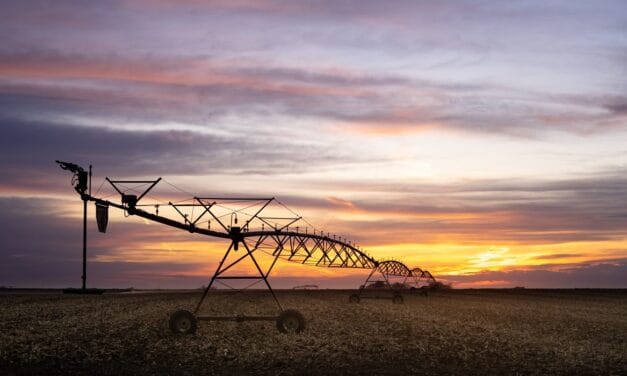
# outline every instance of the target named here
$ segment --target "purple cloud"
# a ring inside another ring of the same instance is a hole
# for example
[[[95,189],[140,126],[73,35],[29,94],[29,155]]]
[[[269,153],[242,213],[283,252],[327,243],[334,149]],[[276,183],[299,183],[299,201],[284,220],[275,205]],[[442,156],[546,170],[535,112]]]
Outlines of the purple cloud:
[[[528,267],[522,270],[486,271],[465,275],[443,277],[447,281],[460,286],[468,286],[511,287],[522,286],[530,288],[623,288],[627,285],[627,259],[618,259],[599,262],[589,262],[577,264],[557,270],[546,266]]]

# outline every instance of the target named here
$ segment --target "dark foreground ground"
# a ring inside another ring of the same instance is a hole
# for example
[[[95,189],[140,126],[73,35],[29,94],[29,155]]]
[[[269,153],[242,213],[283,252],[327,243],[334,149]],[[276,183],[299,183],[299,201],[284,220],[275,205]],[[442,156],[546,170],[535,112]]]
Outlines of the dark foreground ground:
[[[280,334],[273,323],[239,323],[201,322],[197,334],[185,336],[172,334],[167,327],[167,314],[176,308],[193,308],[200,293],[106,294],[102,296],[70,296],[58,294],[0,294],[0,374],[261,374],[284,375],[359,374],[387,375],[463,374],[627,374],[627,291],[538,291],[534,290],[506,291],[455,290],[431,294],[427,297],[406,294],[404,304],[396,305],[387,300],[368,300],[358,304],[349,304],[346,291],[299,291],[279,292],[284,307],[300,309],[308,322],[304,334]],[[226,295],[220,292],[205,309],[233,310],[248,313],[272,313],[272,306],[266,303],[265,294],[255,292],[244,295]]]

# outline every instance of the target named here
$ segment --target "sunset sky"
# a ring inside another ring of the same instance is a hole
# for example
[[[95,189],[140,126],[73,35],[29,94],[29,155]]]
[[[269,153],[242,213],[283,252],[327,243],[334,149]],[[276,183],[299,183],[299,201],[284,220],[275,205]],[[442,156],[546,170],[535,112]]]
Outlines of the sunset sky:
[[[455,287],[627,287],[627,4],[623,1],[128,1],[7,1],[0,3],[0,286],[63,287],[80,285],[82,204],[70,184],[70,175],[54,165],[55,158],[94,167],[94,191],[106,176],[118,178],[162,178],[195,195],[274,196],[321,229],[355,241],[377,259],[394,258],[426,270]],[[108,234],[98,234],[90,205],[88,285],[101,287],[194,288],[206,283],[228,243],[112,212]],[[283,261],[272,276],[278,287],[315,283],[323,287],[357,287],[369,272],[300,267]],[[163,197],[182,194],[164,182],[158,187]],[[103,185],[102,195],[112,191]]]

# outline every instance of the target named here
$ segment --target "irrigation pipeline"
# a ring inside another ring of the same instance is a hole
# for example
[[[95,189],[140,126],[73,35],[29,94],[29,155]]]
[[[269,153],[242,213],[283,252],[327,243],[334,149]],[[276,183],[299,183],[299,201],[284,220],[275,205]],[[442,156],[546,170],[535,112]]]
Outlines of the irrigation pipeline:
[[[392,260],[379,261],[345,238],[316,230],[311,224],[275,198],[212,197],[193,197],[173,202],[160,200],[152,196],[151,190],[163,179],[147,180],[119,180],[105,179],[120,197],[120,202],[111,201],[108,196],[99,198],[91,194],[91,165],[88,172],[80,166],[72,163],[57,161],[61,168],[73,172],[72,185],[83,201],[83,290],[85,290],[86,270],[86,224],[87,202],[94,202],[96,206],[96,215],[99,231],[106,232],[108,221],[108,211],[110,207],[122,210],[127,216],[136,216],[177,229],[212,237],[231,240],[229,245],[194,312],[182,311],[173,319],[176,325],[197,319],[214,320],[248,320],[289,319],[301,322],[301,318],[293,316],[292,310],[283,310],[267,278],[279,258],[302,264],[331,268],[354,268],[371,269],[370,274],[360,289],[357,297],[351,296],[351,301],[358,301],[368,283],[383,283],[393,291],[395,285],[405,286],[409,285],[413,288],[425,287],[436,282],[435,278],[427,271],[417,268],[410,269],[400,261]],[[226,281],[251,280],[250,286],[263,281],[275,300],[283,316],[247,316],[243,318],[239,316],[197,316],[201,305],[214,283],[228,285]],[[234,266],[245,259],[252,261],[256,271],[255,275],[231,275]],[[254,254],[257,250],[273,257],[269,265],[260,265]],[[186,195],[192,195],[170,183],[165,183]],[[244,248],[243,254],[235,256],[232,252]],[[189,328],[176,327],[175,331],[188,332]],[[155,209],[153,214],[145,208]],[[102,183],[96,193],[100,192]],[[383,281],[377,279],[381,275]]]

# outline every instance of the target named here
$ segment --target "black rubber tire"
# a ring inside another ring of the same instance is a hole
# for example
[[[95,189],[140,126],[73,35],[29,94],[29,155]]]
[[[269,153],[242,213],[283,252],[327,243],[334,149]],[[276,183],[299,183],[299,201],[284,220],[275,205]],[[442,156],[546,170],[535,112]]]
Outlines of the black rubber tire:
[[[404,300],[402,295],[398,294],[395,294],[392,299],[393,303],[396,304],[403,304]]]
[[[349,296],[349,302],[352,303],[360,303],[360,298],[358,294],[353,294]]]
[[[276,323],[277,329],[282,333],[301,333],[305,328],[305,320],[302,314],[296,310],[292,309],[289,309],[282,312],[278,317]]]
[[[196,332],[197,328],[197,320],[194,315],[194,314],[189,311],[185,310],[178,310],[171,315],[169,321],[169,326],[173,333],[178,334],[192,334]]]

